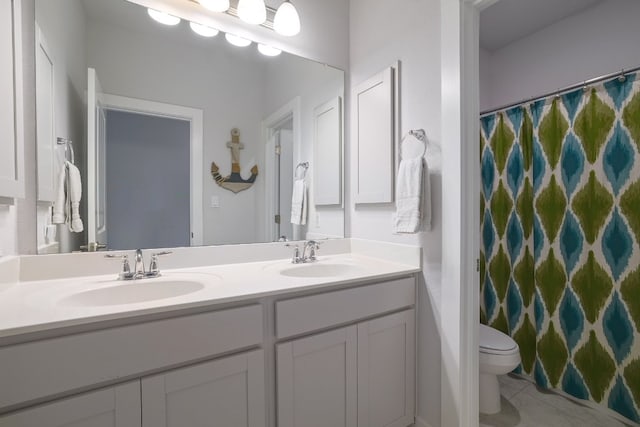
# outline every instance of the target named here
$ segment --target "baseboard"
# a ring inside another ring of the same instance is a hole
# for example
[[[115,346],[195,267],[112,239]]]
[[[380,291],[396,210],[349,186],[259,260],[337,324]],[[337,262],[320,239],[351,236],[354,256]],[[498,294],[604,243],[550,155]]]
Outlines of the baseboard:
[[[433,427],[429,424],[424,420],[418,417],[416,417],[414,427]]]

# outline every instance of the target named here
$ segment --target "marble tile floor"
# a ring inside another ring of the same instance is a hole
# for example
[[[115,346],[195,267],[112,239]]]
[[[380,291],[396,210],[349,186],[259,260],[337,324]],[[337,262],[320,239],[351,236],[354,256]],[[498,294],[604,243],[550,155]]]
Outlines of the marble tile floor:
[[[628,425],[596,410],[573,401],[555,393],[538,388],[535,384],[514,375],[499,376],[502,398],[502,409],[500,413],[492,415],[480,414],[480,427],[628,427]]]

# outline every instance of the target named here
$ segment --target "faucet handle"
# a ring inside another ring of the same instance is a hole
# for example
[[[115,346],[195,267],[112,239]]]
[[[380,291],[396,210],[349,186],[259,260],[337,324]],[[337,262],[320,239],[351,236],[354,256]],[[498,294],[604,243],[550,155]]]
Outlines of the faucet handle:
[[[305,245],[305,249],[309,249],[309,254],[305,260],[305,262],[307,261],[312,262],[317,260],[316,255],[316,251],[319,250],[320,246],[323,242],[321,242],[314,240],[308,240]]]
[[[104,258],[111,259],[115,259],[122,260],[121,270],[118,276],[118,280],[131,280],[135,278],[135,274],[131,272],[128,256],[125,254],[106,254]]]
[[[149,268],[148,272],[146,273],[146,277],[156,277],[160,276],[160,272],[158,264],[158,257],[168,255],[174,253],[171,251],[160,251],[162,252],[152,253],[150,261]]]
[[[300,250],[299,245],[295,244],[291,244],[287,243],[286,245],[285,243],[285,247],[294,248],[292,260],[291,262],[294,264],[299,264],[302,260],[300,256]]]

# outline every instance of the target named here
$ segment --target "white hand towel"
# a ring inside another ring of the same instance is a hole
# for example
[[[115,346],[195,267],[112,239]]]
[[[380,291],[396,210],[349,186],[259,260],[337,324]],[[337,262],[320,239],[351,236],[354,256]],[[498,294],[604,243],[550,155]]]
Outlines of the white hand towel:
[[[293,186],[291,208],[291,223],[297,225],[306,225],[307,209],[307,194],[306,184],[304,179],[296,179]]]
[[[71,216],[70,221],[70,231],[78,233],[83,231],[83,223],[80,215],[79,206],[82,194],[82,185],[80,171],[74,164],[67,162],[69,189],[68,195],[70,206],[70,212]]]
[[[400,164],[398,174],[396,190],[396,212],[393,223],[393,229],[395,233],[415,233],[419,230],[422,217],[423,217],[423,202],[422,198],[423,188],[423,181],[426,177],[425,187],[429,188],[428,177],[428,170],[422,157],[417,158],[403,159]],[[430,227],[431,216],[430,213],[430,205],[426,210],[425,221],[428,227]],[[430,196],[427,191],[424,198],[430,202]]]
[[[58,181],[56,191],[56,196],[53,207],[52,224],[64,224],[66,220],[66,175],[67,177],[66,165],[63,165],[60,170],[58,177]]]
[[[58,183],[56,191],[56,199],[53,207],[52,224],[61,224],[68,223],[70,231],[78,233],[83,231],[83,223],[80,216],[79,205],[81,200],[82,190],[82,186],[80,173],[77,167],[69,162],[65,162],[58,176]]]

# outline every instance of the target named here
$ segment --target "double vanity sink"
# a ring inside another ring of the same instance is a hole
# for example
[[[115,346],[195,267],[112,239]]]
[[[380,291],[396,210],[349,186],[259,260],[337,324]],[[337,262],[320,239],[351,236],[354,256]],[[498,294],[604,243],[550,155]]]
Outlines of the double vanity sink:
[[[283,256],[278,259],[261,247],[180,249],[164,259],[160,277],[126,281],[117,280],[118,272],[100,255],[76,255],[19,259],[20,281],[0,284],[0,399],[0,427],[20,425],[45,427],[66,425],[83,426],[101,420],[117,427],[204,425],[213,417],[223,425],[247,425],[253,427],[294,427],[296,417],[315,417],[321,425],[334,425],[340,419],[350,426],[383,425],[406,426],[413,424],[415,404],[415,273],[421,270],[419,248],[346,240],[326,244],[316,262],[292,264],[282,246],[266,245]],[[82,268],[70,268],[83,256]],[[0,273],[11,270],[0,261]],[[249,261],[240,263],[233,250]],[[99,275],[86,275],[92,267]],[[41,272],[49,267],[51,278]],[[217,266],[206,259],[219,259]]]
[[[92,280],[83,281],[78,285],[83,289],[61,299],[57,303],[63,306],[78,307],[105,306],[133,304],[179,297],[200,292],[209,287],[219,286],[224,279],[218,274],[206,274],[193,278],[194,274],[184,273],[169,273],[157,278],[131,281],[107,280],[98,281]],[[333,278],[346,277],[366,273],[366,267],[357,261],[345,262],[336,262],[332,260],[321,260],[313,263],[306,263],[292,266],[284,261],[264,268],[265,273],[297,278]]]

